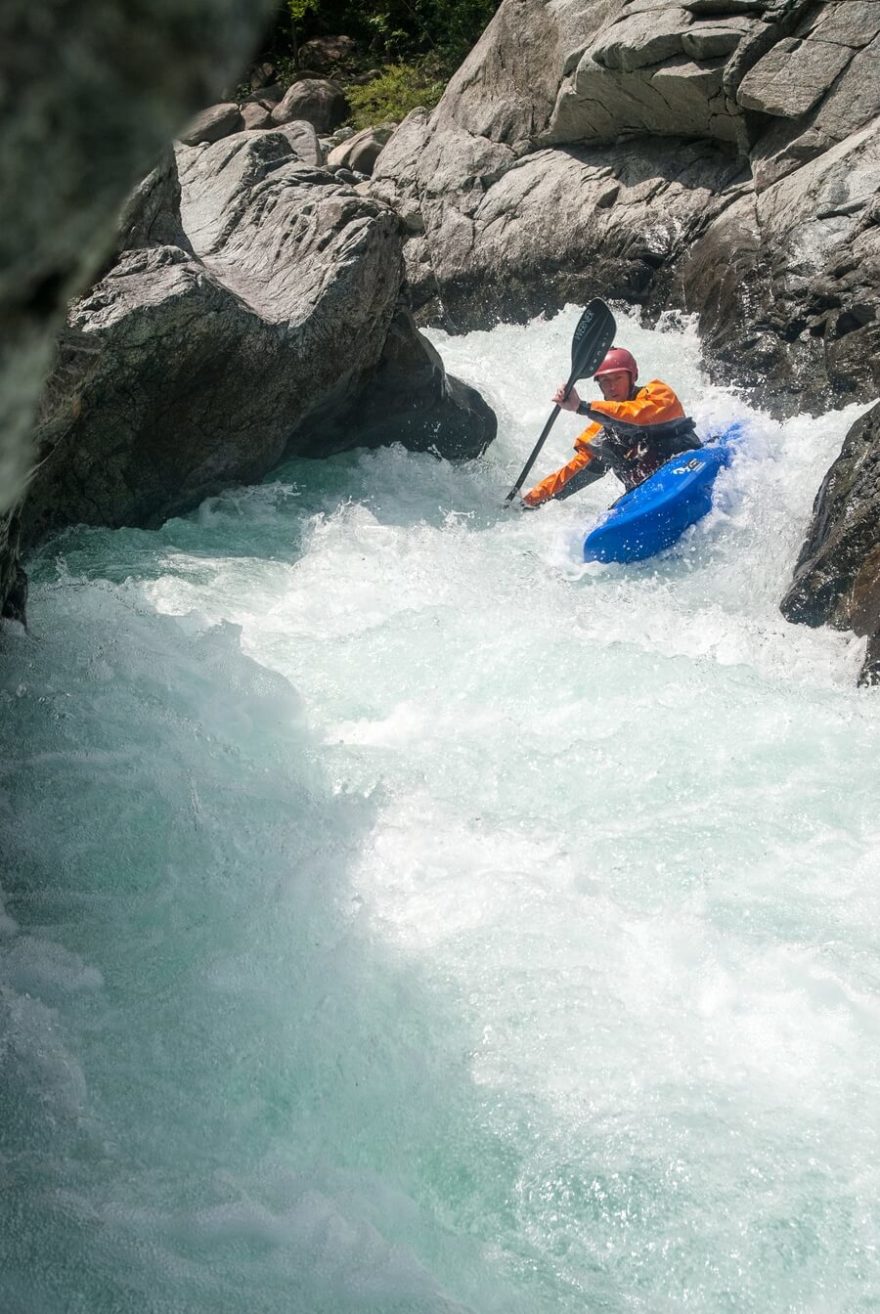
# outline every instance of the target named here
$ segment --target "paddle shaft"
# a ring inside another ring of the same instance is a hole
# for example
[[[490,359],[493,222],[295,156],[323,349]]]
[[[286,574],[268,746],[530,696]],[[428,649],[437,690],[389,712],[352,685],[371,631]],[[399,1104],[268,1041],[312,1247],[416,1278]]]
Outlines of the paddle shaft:
[[[504,502],[510,502],[516,497],[536,460],[556,419],[560,413],[561,407],[557,404],[553,409],[518,479],[506,497]],[[578,375],[574,373],[569,378],[564,390],[563,397],[567,398],[577,379]]]
[[[563,401],[567,399],[576,381],[594,374],[611,345],[616,328],[614,317],[605,302],[595,297],[588,305],[581,316],[575,331],[572,343],[572,371],[562,393]],[[561,409],[561,405],[556,405],[544,427],[521,473],[505,499],[503,506],[509,505],[517,495],[536,460],[547,437]]]

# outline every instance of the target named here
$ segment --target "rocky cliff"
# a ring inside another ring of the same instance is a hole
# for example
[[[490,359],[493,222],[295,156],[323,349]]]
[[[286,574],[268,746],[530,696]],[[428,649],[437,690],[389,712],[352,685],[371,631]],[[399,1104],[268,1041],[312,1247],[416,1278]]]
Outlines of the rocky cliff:
[[[97,0],[88,6],[61,0],[50,8],[9,0],[0,17],[0,82],[4,183],[0,203],[0,510],[7,510],[19,492],[32,460],[29,435],[55,337],[70,298],[86,286],[113,244],[117,213],[127,193],[153,166],[163,148],[195,109],[211,100],[246,59],[271,5],[234,0],[151,0],[135,10],[115,0]]]
[[[880,390],[880,320],[876,308],[880,278],[880,5],[870,0],[657,0],[506,0],[432,115],[414,111],[376,162],[373,191],[399,209],[410,231],[406,264],[419,313],[461,328],[485,326],[499,317],[526,317],[596,293],[641,304],[650,318],[671,307],[699,312],[706,353],[717,375],[765,391],[769,378],[777,407],[824,409],[838,398],[871,400]]]
[[[827,624],[868,637],[867,651],[860,678],[862,684],[880,683],[880,404],[851,428],[840,454],[827,475],[817,495],[808,535],[796,564],[793,581],[782,602],[782,613],[791,621],[816,626]]]
[[[406,258],[413,303],[420,315],[461,329],[486,326],[501,318],[521,319],[599,294],[641,305],[649,322],[669,308],[697,313],[708,367],[717,378],[752,391],[760,405],[780,415],[878,398],[880,377],[880,4],[873,0],[506,0],[431,116],[417,110],[402,124],[376,162],[372,193],[396,207],[408,230]],[[873,477],[880,441],[876,415],[855,428],[817,500],[815,516],[783,611],[792,620],[850,626],[870,637],[864,680],[880,671],[880,608],[876,603],[880,532]]]
[[[226,133],[246,122],[234,104],[235,122],[183,124],[242,68],[266,7],[229,0],[151,0],[134,15],[114,0],[91,6],[55,5],[49,22],[19,2],[3,10],[0,49],[6,179],[0,216],[2,353],[0,357],[0,611],[23,618],[27,584],[19,563],[21,544],[70,522],[153,525],[232,482],[257,479],[288,450],[322,454],[359,443],[396,440],[451,456],[474,455],[494,437],[495,417],[475,391],[448,377],[400,299],[403,266],[397,218],[384,203],[359,194],[324,168],[315,126],[280,104],[260,131]],[[168,148],[175,132],[196,144]],[[145,178],[122,203],[135,178]]]
[[[179,147],[138,191],[126,214],[119,257],[105,275],[69,312],[37,431],[39,459],[21,515],[26,542],[70,522],[155,525],[232,483],[257,481],[287,452],[322,455],[354,445],[401,440],[413,448],[459,457],[479,454],[495,434],[494,415],[473,390],[446,378],[438,358],[399,303],[403,268],[397,222],[388,208],[357,193],[299,155],[306,123],[275,130],[237,133],[215,143]],[[382,425],[371,424],[375,394],[381,398]],[[388,370],[395,371],[395,389],[387,388]]]

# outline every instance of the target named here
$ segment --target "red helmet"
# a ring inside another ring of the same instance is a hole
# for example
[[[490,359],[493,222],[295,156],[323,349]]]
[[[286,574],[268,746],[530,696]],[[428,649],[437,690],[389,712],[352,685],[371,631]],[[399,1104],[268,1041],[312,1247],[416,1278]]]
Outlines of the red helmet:
[[[602,375],[620,371],[630,372],[632,385],[636,382],[638,375],[638,368],[636,360],[626,348],[612,347],[608,352],[593,376],[597,379]]]

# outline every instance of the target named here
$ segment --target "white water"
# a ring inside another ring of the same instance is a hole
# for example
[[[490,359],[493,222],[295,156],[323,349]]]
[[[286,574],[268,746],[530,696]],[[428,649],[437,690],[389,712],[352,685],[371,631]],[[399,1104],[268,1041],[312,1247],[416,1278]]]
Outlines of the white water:
[[[458,468],[398,449],[288,465],[263,487],[227,493],[159,532],[74,530],[46,548],[34,566],[30,636],[7,626],[0,669],[5,917],[0,914],[0,1305],[5,1313],[491,1314],[495,1312],[864,1311],[880,1308],[878,755],[880,702],[854,687],[862,646],[847,636],[786,625],[777,610],[819,481],[858,411],[778,425],[702,381],[691,334],[622,328],[644,371],[672,382],[705,427],[748,416],[749,444],[722,482],[722,506],[665,557],[628,568],[579,563],[582,530],[616,492],[611,479],[529,516],[498,506],[548,413],[550,391],[565,373],[575,311],[550,322],[437,341],[451,370],[479,385],[499,412],[501,436],[484,461]],[[561,417],[536,474],[566,460],[578,420]]]

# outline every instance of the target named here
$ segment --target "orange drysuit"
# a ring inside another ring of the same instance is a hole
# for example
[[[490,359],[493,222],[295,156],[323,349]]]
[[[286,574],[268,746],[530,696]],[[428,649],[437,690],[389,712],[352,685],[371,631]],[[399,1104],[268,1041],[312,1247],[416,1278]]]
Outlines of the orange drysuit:
[[[585,413],[594,421],[575,441],[576,454],[570,462],[534,486],[522,499],[527,506],[537,506],[549,500],[565,498],[612,469],[629,489],[640,483],[670,457],[682,451],[698,448],[700,444],[678,398],[669,386],[657,379],[638,389],[633,399],[619,402],[600,400],[581,403],[578,413]]]

